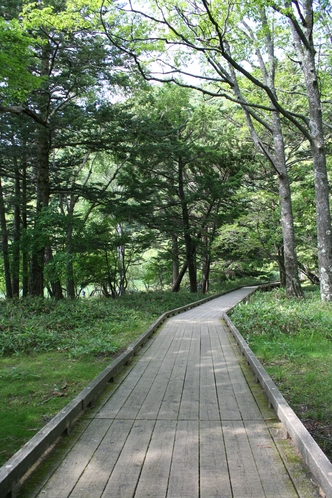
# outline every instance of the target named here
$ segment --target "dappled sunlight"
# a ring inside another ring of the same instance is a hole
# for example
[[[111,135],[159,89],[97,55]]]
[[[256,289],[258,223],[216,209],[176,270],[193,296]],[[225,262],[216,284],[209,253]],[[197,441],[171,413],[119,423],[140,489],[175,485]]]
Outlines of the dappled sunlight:
[[[152,345],[121,379],[115,390],[101,406],[95,409],[96,414],[93,420],[95,434],[87,438],[85,432],[71,451],[74,461],[75,471],[66,470],[67,487],[71,489],[70,498],[106,497],[157,498],[205,498],[215,496],[226,498],[265,497],[262,483],[264,475],[271,445],[267,439],[268,432],[237,359],[219,322],[209,319],[203,324],[193,318],[178,322],[175,328],[167,327],[167,342],[158,342],[158,336]],[[63,480],[63,475],[56,473],[44,490],[57,489]],[[282,484],[278,496],[296,498],[291,494],[284,494]],[[250,492],[256,489],[255,496]]]

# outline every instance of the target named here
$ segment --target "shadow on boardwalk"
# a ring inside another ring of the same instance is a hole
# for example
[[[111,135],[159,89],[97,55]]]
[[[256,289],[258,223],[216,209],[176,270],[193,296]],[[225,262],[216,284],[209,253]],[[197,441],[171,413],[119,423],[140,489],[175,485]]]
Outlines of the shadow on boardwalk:
[[[244,288],[233,292],[169,319],[148,344],[107,390],[94,408],[89,410],[78,423],[71,435],[59,444],[18,496],[24,497],[73,498],[123,498],[210,498],[317,497],[318,493],[289,440],[283,438],[282,428],[245,362],[225,324],[219,320],[222,314],[253,290]]]

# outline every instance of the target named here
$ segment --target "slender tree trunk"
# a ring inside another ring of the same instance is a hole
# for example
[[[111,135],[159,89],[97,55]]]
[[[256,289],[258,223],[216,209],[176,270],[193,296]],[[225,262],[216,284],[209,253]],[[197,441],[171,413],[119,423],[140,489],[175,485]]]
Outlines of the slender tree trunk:
[[[202,271],[202,290],[203,294],[204,294],[209,291],[209,284],[210,264],[210,258],[209,254],[205,254],[203,258]]]
[[[67,225],[66,236],[66,290],[67,298],[72,299],[76,298],[75,288],[74,275],[73,258],[72,260],[73,252],[73,244],[72,240],[73,234],[73,228],[70,222],[68,227]]]
[[[20,179],[17,161],[15,161],[15,199],[14,203],[13,238],[12,261],[12,291],[14,297],[19,297],[19,285],[20,281],[19,277],[20,267],[20,245],[21,225],[20,204],[21,200],[20,183]]]
[[[61,283],[59,277],[56,273],[57,272],[52,272],[51,276],[50,277],[50,283],[51,293],[52,297],[56,299],[57,301],[63,299],[63,295]],[[46,265],[52,264],[51,263],[53,259],[53,255],[52,250],[50,246],[45,247],[45,261]]]
[[[178,163],[179,171],[178,169],[179,177],[179,194],[181,202],[182,214],[182,218],[184,230],[184,236],[186,251],[186,258],[188,269],[190,285],[190,292],[195,293],[197,292],[197,276],[195,256],[195,246],[192,239],[190,232],[190,222],[187,202],[185,196],[183,180],[183,167],[182,162],[180,159]]]
[[[282,246],[277,248],[277,255],[278,260],[279,272],[280,286],[284,288],[286,288],[287,282],[287,276],[285,266],[284,247],[285,246]]]
[[[65,202],[62,195],[60,199],[60,204],[63,215],[65,216],[65,212],[63,204],[66,204],[67,208],[67,215],[68,223],[66,231],[66,292],[69,299],[76,299],[75,286],[74,272],[73,261],[73,224],[72,222],[74,213],[75,201],[75,197],[72,193],[69,197],[65,197]]]
[[[178,243],[178,239],[176,235],[173,235],[172,238],[172,282],[173,286],[176,283],[179,276],[179,270],[180,272],[179,263],[179,254]]]
[[[37,226],[38,224],[38,219],[43,210],[47,208],[49,204],[50,189],[49,188],[49,155],[51,148],[51,129],[42,125],[37,125],[35,142],[36,148],[35,168],[36,210]],[[29,285],[29,291],[32,296],[44,296],[44,280],[45,250],[48,244],[44,240],[44,235],[39,233],[35,226],[35,231],[34,235],[35,241],[34,247],[31,258],[31,269]],[[51,69],[51,49],[48,43],[42,44],[41,54],[41,76],[49,77]],[[50,101],[50,97],[47,91],[40,95],[41,100],[39,105],[41,115],[43,115],[43,122],[47,123],[49,117]]]
[[[313,0],[307,0],[303,5],[303,10],[301,19],[303,27],[300,26],[294,17],[289,17],[294,43],[297,53],[301,60],[301,66],[305,81],[310,118],[310,142],[313,159],[314,179],[316,202],[316,213],[319,273],[321,297],[323,301],[332,301],[332,243],[331,220],[329,194],[329,186],[326,162],[326,153],[324,141],[322,106],[315,60],[316,53],[313,40],[314,18]]]
[[[273,165],[277,173],[279,196],[283,245],[280,256],[284,261],[280,262],[282,268],[281,275],[281,285],[286,287],[287,296],[303,297],[298,270],[294,224],[290,184],[288,175],[285,152],[285,147],[282,127],[279,113],[271,102],[272,116],[272,121],[271,125],[274,151],[273,158]],[[268,53],[268,64],[265,64],[262,54],[257,50],[257,52],[266,83],[277,100],[277,95],[275,85],[275,72],[276,60],[274,50],[274,44],[273,33],[270,31],[265,10],[263,9],[261,13],[263,25],[266,31],[265,38],[265,42]]]
[[[74,272],[73,263],[71,258],[69,254],[70,259],[67,259],[66,266],[66,285],[67,297],[70,299],[75,299],[76,295],[75,293]],[[67,253],[67,258],[68,258],[68,254]]]
[[[42,127],[37,130],[36,144],[37,146],[37,158],[35,171],[36,183],[36,202],[37,220],[43,209],[47,208],[49,203],[49,153],[50,147],[48,130]],[[43,296],[44,292],[44,277],[45,255],[45,245],[41,248],[40,235],[35,228],[35,245],[39,249],[34,249],[32,255],[30,281],[30,286],[29,291],[32,296]]]
[[[176,282],[173,283],[172,292],[179,292],[181,283],[187,269],[188,268],[187,261],[183,264],[183,265],[180,271],[177,279]]]
[[[74,270],[72,258],[72,254],[70,250],[70,245],[68,248],[68,231],[67,234],[67,251],[66,272],[66,285],[67,297],[70,299],[75,299],[76,295],[75,291],[74,272]]]
[[[121,295],[125,293],[126,287],[126,276],[125,255],[125,247],[121,245],[121,246],[118,247],[118,251],[119,271],[119,289],[118,294]],[[120,238],[121,238],[123,234],[122,227],[120,223],[118,223],[117,228],[117,233]]]
[[[26,230],[28,225],[27,220],[27,164],[25,154],[23,151],[22,172],[22,229]],[[22,293],[23,297],[27,297],[29,288],[29,254],[27,246],[22,246]]]
[[[6,289],[6,297],[11,298],[13,297],[11,281],[10,264],[9,252],[8,241],[8,236],[6,220],[5,209],[1,179],[0,176],[0,218],[2,238],[2,249],[4,264],[5,281]]]
[[[203,236],[203,241],[204,253],[202,259],[202,291],[204,295],[209,289],[209,279],[211,260],[209,248],[209,241],[207,235]]]
[[[264,153],[277,173],[279,197],[281,216],[281,225],[284,244],[283,254],[284,258],[285,284],[287,295],[298,297],[303,297],[298,271],[294,225],[290,185],[287,171],[283,133],[279,114],[271,102],[272,118],[271,123],[266,121],[266,129],[271,132],[273,143],[273,153],[270,153],[268,149],[256,132],[252,118],[255,114],[245,105],[242,106],[251,135],[253,141],[258,149]],[[273,36],[269,29],[265,11],[263,8],[261,11],[261,20],[265,30],[265,43],[268,55],[268,63],[267,65],[260,51],[257,47],[256,53],[265,82],[276,97],[275,82],[275,65],[276,61],[274,53],[274,45]],[[240,89],[238,85],[234,68],[230,65],[230,71],[234,81],[234,91],[237,97],[244,102]],[[254,43],[255,41],[255,36],[251,31],[250,25],[246,27],[250,31]]]
[[[284,244],[283,251],[285,279],[285,284],[287,295],[298,297],[303,297],[299,276],[296,249],[293,215],[292,209],[291,194],[285,157],[285,150],[283,136],[281,126],[279,113],[273,110],[272,122],[274,149],[274,156],[275,164],[278,174],[278,182],[281,218],[281,224]]]

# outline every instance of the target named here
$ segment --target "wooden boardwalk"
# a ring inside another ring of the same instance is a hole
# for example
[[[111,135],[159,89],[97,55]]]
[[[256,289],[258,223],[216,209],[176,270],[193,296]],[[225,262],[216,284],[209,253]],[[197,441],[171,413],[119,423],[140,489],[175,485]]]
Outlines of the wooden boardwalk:
[[[230,334],[220,320],[220,315],[253,290],[249,288],[243,288],[169,319],[132,363],[108,390],[96,406],[85,415],[74,431],[45,463],[40,473],[19,495],[23,497],[74,498],[213,498],[288,498],[317,496],[307,473],[296,477],[302,484],[301,493],[296,488],[296,479],[290,477],[278,440],[280,428],[273,411],[253,394],[258,390],[243,372],[243,361]]]

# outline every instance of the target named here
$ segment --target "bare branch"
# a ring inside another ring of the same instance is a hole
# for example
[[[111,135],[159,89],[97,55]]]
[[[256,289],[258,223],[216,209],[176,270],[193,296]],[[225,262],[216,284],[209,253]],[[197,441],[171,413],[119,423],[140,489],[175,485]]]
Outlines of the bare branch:
[[[48,123],[37,114],[33,111],[23,106],[6,106],[0,105],[0,113],[8,113],[15,114],[20,116],[23,114],[25,114],[32,118],[34,121],[46,127],[48,126]]]

